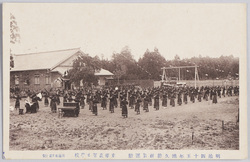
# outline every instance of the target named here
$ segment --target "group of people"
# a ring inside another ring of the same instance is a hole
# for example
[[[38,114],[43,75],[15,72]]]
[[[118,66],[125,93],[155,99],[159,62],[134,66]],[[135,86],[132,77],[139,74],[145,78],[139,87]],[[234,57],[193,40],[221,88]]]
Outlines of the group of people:
[[[33,95],[30,95],[25,99],[25,103],[26,113],[37,113],[37,112],[39,109],[39,102],[37,101],[42,101],[42,98],[40,97],[36,94],[31,94]],[[21,98],[20,94],[16,94],[14,97],[16,100],[15,105],[15,109],[18,110],[20,115],[23,115],[24,113],[24,109],[21,105],[20,107],[20,100],[22,100],[22,96]]]
[[[140,114],[141,110],[141,106],[143,111],[149,112],[149,106],[153,106],[155,110],[160,110],[160,100],[162,107],[167,107],[169,102],[169,106],[175,107],[176,104],[180,105],[185,104],[189,102],[195,103],[196,99],[199,103],[203,100],[207,101],[212,99],[212,103],[217,103],[218,98],[235,95],[239,95],[239,86],[232,86],[228,87],[214,86],[213,87],[205,86],[194,88],[196,87],[168,87],[146,88],[144,89],[133,86],[128,86],[124,87],[107,87],[99,90],[87,89],[76,90],[62,91],[58,91],[53,93],[47,92],[49,91],[42,92],[44,99],[44,106],[50,106],[53,113],[57,113],[57,107],[60,103],[60,96],[63,97],[63,103],[68,102],[78,102],[82,110],[87,104],[89,109],[94,115],[98,115],[98,103],[103,110],[109,109],[110,113],[114,113],[116,108],[120,107],[122,111],[122,116],[127,119],[128,115],[128,107],[134,110],[136,114]],[[36,103],[30,106],[26,105],[26,113],[32,113],[36,112],[39,107],[38,101],[40,101],[39,97],[32,95],[32,103]],[[20,100],[21,98],[17,96],[16,99],[16,107],[20,107]],[[36,110],[33,108],[36,107]]]

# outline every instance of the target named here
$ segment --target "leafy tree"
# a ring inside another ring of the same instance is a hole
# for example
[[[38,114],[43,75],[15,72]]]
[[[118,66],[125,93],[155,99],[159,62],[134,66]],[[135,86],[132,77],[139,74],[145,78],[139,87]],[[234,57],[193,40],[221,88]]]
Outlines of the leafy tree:
[[[151,52],[147,49],[142,58],[140,59],[139,59],[138,63],[143,69],[143,73],[141,74],[141,78],[144,79],[150,79],[159,80],[161,79],[162,69],[160,69],[166,65],[166,61],[164,57],[160,54],[158,49],[156,47],[153,52]]]
[[[10,43],[14,44],[18,42],[20,42],[20,40],[19,27],[18,27],[16,19],[14,15],[12,14],[10,14]]]
[[[11,12],[10,14],[10,43],[12,44],[19,43],[20,41],[19,26],[18,28],[17,22],[15,17]],[[14,67],[14,59],[12,54],[12,50],[10,48],[10,69]]]
[[[120,53],[114,53],[113,52],[112,61],[114,65],[114,73],[122,79],[138,79],[137,73],[136,73],[138,69],[137,63],[133,57],[131,51],[128,46],[125,46],[121,51]]]
[[[72,83],[76,83],[74,84],[79,87],[81,80],[83,84],[90,86],[92,82],[96,86],[98,82],[98,78],[94,75],[96,71],[100,70],[100,60],[96,57],[93,58],[88,55],[80,55],[73,63],[73,68],[70,70],[69,71],[67,78],[69,78]]]

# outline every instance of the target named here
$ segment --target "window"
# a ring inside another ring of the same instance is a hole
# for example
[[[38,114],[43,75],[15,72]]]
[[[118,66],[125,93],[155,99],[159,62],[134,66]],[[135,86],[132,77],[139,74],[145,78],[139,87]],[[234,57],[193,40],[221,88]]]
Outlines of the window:
[[[45,77],[45,84],[50,84],[50,77],[51,76],[47,75]]]
[[[35,84],[40,84],[40,77],[37,73],[35,76]]]
[[[17,75],[15,75],[15,85],[19,85],[19,76]]]

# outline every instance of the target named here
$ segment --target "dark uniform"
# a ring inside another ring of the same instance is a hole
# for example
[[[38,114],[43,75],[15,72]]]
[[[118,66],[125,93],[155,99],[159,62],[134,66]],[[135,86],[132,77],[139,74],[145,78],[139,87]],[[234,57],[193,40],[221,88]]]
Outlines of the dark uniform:
[[[122,116],[126,118],[128,117],[128,112],[127,107],[128,101],[127,103],[126,98],[123,98],[121,101],[122,112]]]

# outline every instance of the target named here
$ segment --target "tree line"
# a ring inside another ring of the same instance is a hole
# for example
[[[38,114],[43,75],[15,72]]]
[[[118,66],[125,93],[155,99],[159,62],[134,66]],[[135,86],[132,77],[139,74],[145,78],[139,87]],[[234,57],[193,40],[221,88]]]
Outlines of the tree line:
[[[121,80],[144,80],[149,79],[157,81],[161,80],[162,71],[162,67],[189,66],[198,65],[198,72],[200,80],[213,79],[238,79],[239,75],[239,58],[232,55],[228,56],[222,56],[215,58],[207,57],[198,56],[200,57],[183,58],[182,60],[177,54],[172,60],[167,60],[160,52],[156,47],[153,51],[147,49],[144,54],[139,60],[135,60],[130,48],[126,46],[118,53],[114,52],[111,59],[101,59],[97,56],[91,57],[87,54],[75,60],[73,65],[73,69],[69,71],[68,77],[75,83],[80,84],[80,80],[84,83],[97,83],[97,79],[94,75],[94,72],[99,70],[102,68],[108,70],[114,74],[114,79]],[[181,80],[194,80],[194,68],[186,68],[180,70],[180,76]],[[169,77],[178,77],[179,73],[178,69],[171,69],[166,71]]]

